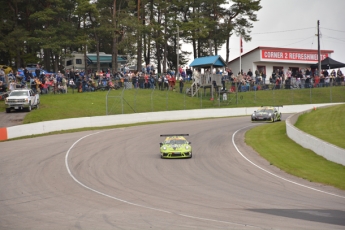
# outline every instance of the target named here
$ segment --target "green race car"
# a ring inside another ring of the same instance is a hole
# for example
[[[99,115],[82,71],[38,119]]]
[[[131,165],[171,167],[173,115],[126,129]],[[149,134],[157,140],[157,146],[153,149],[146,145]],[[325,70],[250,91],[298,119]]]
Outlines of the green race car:
[[[185,137],[183,136],[190,136],[187,134],[167,134],[163,135],[159,135],[162,137],[166,137],[164,141],[160,143],[160,148],[161,158],[192,158],[192,151],[191,142],[187,141]]]

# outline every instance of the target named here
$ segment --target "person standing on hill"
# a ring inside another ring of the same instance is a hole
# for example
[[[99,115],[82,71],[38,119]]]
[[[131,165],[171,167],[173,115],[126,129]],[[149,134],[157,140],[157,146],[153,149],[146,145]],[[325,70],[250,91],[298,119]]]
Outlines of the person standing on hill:
[[[337,77],[339,77],[339,78],[343,76],[343,74],[341,70],[339,68],[337,71]]]
[[[67,93],[67,81],[65,76],[63,74],[62,77],[61,83],[62,91],[63,93]]]
[[[262,83],[265,89],[266,81],[266,75],[265,70],[262,70],[261,74],[262,82]]]
[[[186,77],[188,82],[191,80],[193,72],[192,71],[189,67],[187,67],[186,72]]]
[[[30,88],[34,91],[32,92],[37,93],[36,86],[36,80],[34,76],[31,80],[30,78]]]
[[[0,69],[0,80],[3,81],[5,80],[5,72],[3,67],[1,68]]]
[[[6,92],[7,88],[5,84],[4,85],[3,81],[0,80],[0,92]]]
[[[169,81],[170,75],[169,74],[165,74],[164,79],[164,90],[167,89],[168,91],[169,87]]]
[[[41,72],[38,64],[35,70],[35,75],[38,79],[40,76],[40,72]]]
[[[159,76],[158,79],[158,88],[159,90],[163,90],[163,85],[162,87],[163,83],[163,79],[162,76]]]
[[[147,72],[144,76],[144,88],[147,89],[149,88],[149,75]]]
[[[248,76],[252,79],[250,80],[255,80],[255,78],[253,78],[253,73],[250,68],[247,73],[247,77]]]
[[[24,78],[26,82],[29,81],[29,72],[27,68],[25,66],[23,73],[24,74]]]
[[[180,93],[184,92],[183,91],[184,85],[184,80],[182,76],[179,78],[179,83]]]
[[[137,83],[136,85],[137,79],[137,74],[133,76],[132,79],[132,84],[135,89],[137,88]]]
[[[198,85],[200,85],[200,77],[199,70],[197,69],[193,71],[193,76],[194,82]]]
[[[184,81],[186,77],[186,73],[185,70],[182,70],[181,74],[179,75],[182,76],[182,77]]]
[[[144,73],[140,73],[138,83],[139,81],[139,88],[143,89],[144,87],[145,80],[144,75]]]
[[[256,68],[255,75],[255,84],[257,85],[259,81],[260,75],[260,71],[257,69]]]
[[[221,78],[222,90],[225,90],[225,81],[226,75],[223,74]]]

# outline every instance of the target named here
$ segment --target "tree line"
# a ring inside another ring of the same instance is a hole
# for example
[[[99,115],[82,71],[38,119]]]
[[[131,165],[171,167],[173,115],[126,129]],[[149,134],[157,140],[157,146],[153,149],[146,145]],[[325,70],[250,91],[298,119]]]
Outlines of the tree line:
[[[103,52],[112,54],[112,66],[117,66],[117,55],[123,55],[135,61],[138,71],[143,64],[157,63],[157,72],[164,72],[169,68],[177,68],[177,52],[181,47],[182,42],[192,44],[194,58],[210,55],[217,55],[222,45],[226,44],[226,62],[228,62],[230,52],[229,43],[231,35],[241,35],[244,41],[251,41],[250,34],[253,22],[258,21],[256,13],[261,9],[260,0],[109,0],[4,0],[0,10],[0,64],[10,65],[19,68],[29,63],[40,63],[49,71],[63,70],[63,64],[61,60],[75,51],[82,52]],[[188,62],[185,57],[191,53],[182,50],[179,55],[179,65],[183,65]]]

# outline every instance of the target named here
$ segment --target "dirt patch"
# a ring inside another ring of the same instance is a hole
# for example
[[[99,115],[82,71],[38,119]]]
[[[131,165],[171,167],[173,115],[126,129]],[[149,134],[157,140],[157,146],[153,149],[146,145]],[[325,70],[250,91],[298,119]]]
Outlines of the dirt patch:
[[[16,111],[14,112],[8,113],[4,112],[0,112],[0,127],[9,127],[23,124],[23,120],[25,117],[27,113],[28,112]]]
[[[21,122],[23,121],[23,119],[13,119],[15,120],[9,120],[12,122],[16,122],[14,123]]]

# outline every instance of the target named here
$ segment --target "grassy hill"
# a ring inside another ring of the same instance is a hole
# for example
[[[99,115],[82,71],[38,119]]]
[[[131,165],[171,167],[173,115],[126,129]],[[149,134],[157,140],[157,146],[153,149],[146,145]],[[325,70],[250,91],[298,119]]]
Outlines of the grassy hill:
[[[40,110],[34,110],[25,117],[24,123],[30,123],[49,120],[94,116],[148,112],[159,111],[182,110],[209,108],[223,108],[252,107],[264,105],[287,105],[317,103],[345,102],[345,86],[330,87],[307,89],[285,90],[264,90],[232,93],[228,94],[228,100],[223,102],[222,97],[215,95],[211,96],[209,91],[205,91],[205,95],[202,89],[196,97],[190,97],[185,94],[180,94],[178,88],[174,91],[166,91],[146,89],[113,90],[109,91],[102,91],[78,93],[69,89],[68,94],[45,94],[40,96],[41,100]],[[0,101],[0,111],[5,111],[4,101]],[[190,86],[186,85],[185,89]]]

